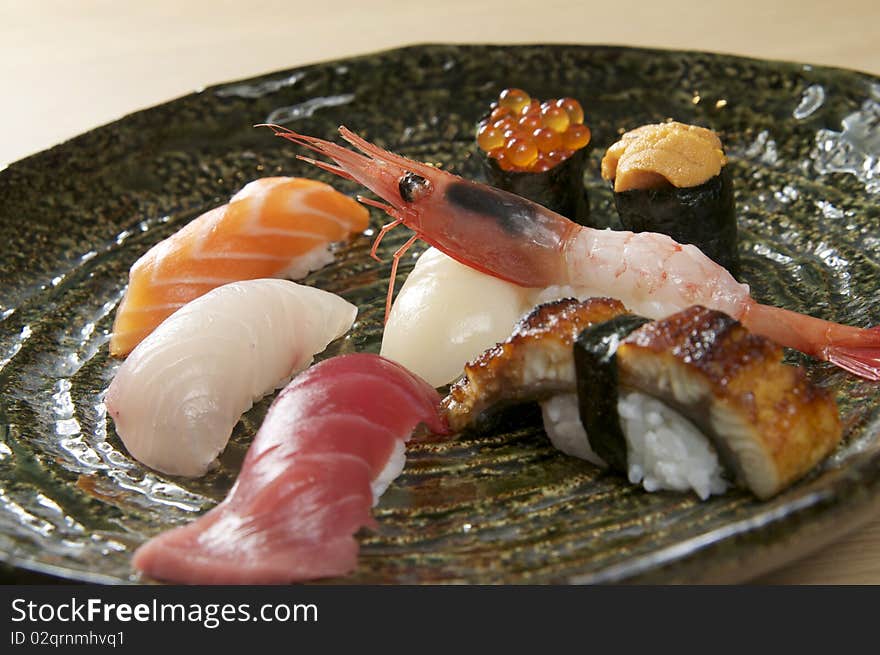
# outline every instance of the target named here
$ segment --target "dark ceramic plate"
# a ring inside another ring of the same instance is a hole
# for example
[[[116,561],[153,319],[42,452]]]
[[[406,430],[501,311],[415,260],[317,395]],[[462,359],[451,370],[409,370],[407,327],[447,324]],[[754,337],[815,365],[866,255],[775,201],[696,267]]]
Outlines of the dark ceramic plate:
[[[488,102],[505,86],[520,86],[541,97],[573,95],[586,107],[595,145],[589,181],[596,215],[611,216],[609,194],[598,178],[598,159],[620,130],[671,117],[720,130],[731,156],[740,219],[742,274],[759,300],[860,326],[879,323],[880,81],[860,73],[705,54],[584,46],[421,46],[313,66],[213,88],[133,115],[13,165],[0,174],[0,555],[8,567],[83,580],[125,582],[136,580],[128,563],[133,549],[151,535],[191,520],[225,495],[270,399],[258,404],[239,425],[217,472],[197,481],[162,477],[129,459],[105,413],[101,395],[115,371],[105,343],[130,264],[145,250],[255,177],[277,174],[329,177],[294,159],[295,148],[252,124],[275,121],[312,135],[331,137],[342,122],[380,145],[472,175],[473,126]],[[533,407],[509,414],[498,431],[475,438],[412,447],[406,469],[377,507],[378,532],[363,535],[359,569],[346,582],[548,582],[741,580],[798,555],[860,520],[880,503],[879,386],[792,356],[808,366],[814,381],[835,391],[847,430],[843,445],[808,478],[768,503],[734,492],[701,504],[689,495],[644,492],[550,448]],[[329,349],[378,351],[388,266],[369,259],[370,237],[364,234],[341,252],[337,262],[306,280],[360,304],[362,314],[352,337]],[[406,235],[400,230],[382,244],[387,257]],[[348,193],[359,188],[333,179]]]

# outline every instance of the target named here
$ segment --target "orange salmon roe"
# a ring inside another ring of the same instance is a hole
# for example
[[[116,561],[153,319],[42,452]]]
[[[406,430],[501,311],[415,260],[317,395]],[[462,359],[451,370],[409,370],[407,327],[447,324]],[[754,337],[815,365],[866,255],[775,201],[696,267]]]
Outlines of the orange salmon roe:
[[[533,99],[529,104],[524,106],[521,110],[521,115],[540,115],[541,107],[541,103],[537,99]]]
[[[494,128],[502,132],[513,128],[516,124],[514,120],[510,117],[506,117],[491,123]]]
[[[584,113],[582,107],[578,101],[572,98],[563,98],[556,101],[556,106],[565,110],[569,118],[570,124],[582,124],[584,120]]]
[[[480,148],[488,152],[505,145],[505,139],[502,131],[488,124],[484,124],[479,129],[477,135],[477,142]]]
[[[538,154],[538,150],[534,143],[523,138],[519,138],[515,137],[506,144],[505,149],[508,160],[515,166],[525,168],[530,166],[537,160]]]
[[[586,125],[570,125],[561,136],[562,143],[565,148],[571,150],[577,150],[589,143],[591,136],[590,130]]]
[[[532,135],[536,145],[541,152],[548,153],[559,149],[563,143],[562,136],[558,133],[550,129],[545,128],[541,128],[534,131]]]
[[[506,107],[514,113],[519,113],[524,106],[528,105],[531,101],[530,97],[524,90],[513,88],[509,88],[502,91],[499,97],[498,103],[499,107]]]
[[[518,121],[518,125],[526,132],[531,133],[542,127],[540,116],[532,114],[526,114],[528,115],[521,116]]]
[[[511,116],[511,110],[506,107],[496,106],[492,111],[489,118],[489,122],[494,122],[506,117]]]
[[[505,171],[542,172],[549,170],[569,158],[574,152],[587,146],[591,138],[590,128],[584,125],[584,112],[580,103],[572,98],[558,98],[542,102],[518,88],[509,88],[502,91],[497,100],[491,104],[489,116],[479,123],[477,131],[477,145]]]
[[[541,110],[541,119],[544,126],[558,133],[563,133],[569,127],[570,121],[568,114],[565,110],[552,104],[544,103]]]

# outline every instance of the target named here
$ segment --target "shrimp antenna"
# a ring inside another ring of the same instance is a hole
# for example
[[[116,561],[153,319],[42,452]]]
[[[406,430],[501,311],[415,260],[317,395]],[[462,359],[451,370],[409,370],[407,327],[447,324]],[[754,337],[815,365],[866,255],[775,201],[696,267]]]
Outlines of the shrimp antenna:
[[[267,127],[273,130],[274,134],[289,141],[332,159],[338,166],[338,170],[346,173],[342,176],[350,179],[355,179],[351,171],[362,169],[372,164],[371,160],[367,157],[335,143],[325,140],[300,134],[288,128],[274,124],[259,124],[254,127]],[[324,169],[339,175],[343,175],[335,168],[327,168],[330,164],[323,165],[318,161],[310,160],[314,163]]]
[[[353,181],[357,181],[352,175],[340,167],[305,156],[301,155],[297,155],[296,158],[329,172],[333,173],[338,176]]]
[[[338,130],[343,139],[371,158],[382,161],[394,163],[409,171],[418,172],[424,176],[429,177],[436,169],[426,164],[412,160],[381,148],[365,140],[346,127],[347,126],[341,125]]]

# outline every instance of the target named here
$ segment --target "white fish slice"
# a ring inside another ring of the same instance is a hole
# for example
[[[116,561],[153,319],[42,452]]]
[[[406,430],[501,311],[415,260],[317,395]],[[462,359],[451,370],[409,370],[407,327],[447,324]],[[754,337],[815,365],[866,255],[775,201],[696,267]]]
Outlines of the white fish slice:
[[[132,351],[111,383],[106,396],[106,406],[115,423],[116,430],[131,455],[144,464],[163,473],[193,477],[204,475],[227,443],[236,423],[255,401],[283,384],[312,361],[313,356],[350,329],[358,308],[334,294],[281,279],[260,279],[226,284],[181,307]]]

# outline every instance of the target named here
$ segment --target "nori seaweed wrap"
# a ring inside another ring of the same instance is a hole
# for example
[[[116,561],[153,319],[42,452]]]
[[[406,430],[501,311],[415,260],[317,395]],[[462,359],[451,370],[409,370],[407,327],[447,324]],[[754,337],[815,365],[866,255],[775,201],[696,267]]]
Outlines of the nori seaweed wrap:
[[[491,108],[490,112],[478,125],[477,136],[480,158],[488,184],[524,197],[582,224],[587,225],[590,213],[589,200],[584,182],[591,132],[584,122],[583,110],[576,100],[569,98],[554,99],[541,103],[520,89],[505,89]]]
[[[489,184],[533,201],[582,225],[589,225],[590,207],[586,188],[583,183],[585,169],[588,158],[588,148],[582,148],[560,163],[546,171],[540,172],[525,172],[504,170],[498,164],[496,159],[484,155],[481,159]]]
[[[720,141],[715,133],[708,129],[674,122],[640,127],[624,134],[620,140],[609,148],[602,162],[602,176],[614,184],[614,200],[623,228],[635,232],[649,231],[666,234],[679,243],[696,245],[708,256],[736,276],[738,272],[737,229],[732,182]]]
[[[614,469],[625,472],[627,468],[627,448],[618,413],[619,379],[616,363],[616,351],[620,342],[634,330],[651,321],[646,318],[632,314],[622,314],[607,321],[591,325],[581,332],[574,343],[574,356],[579,414],[593,451]]]

